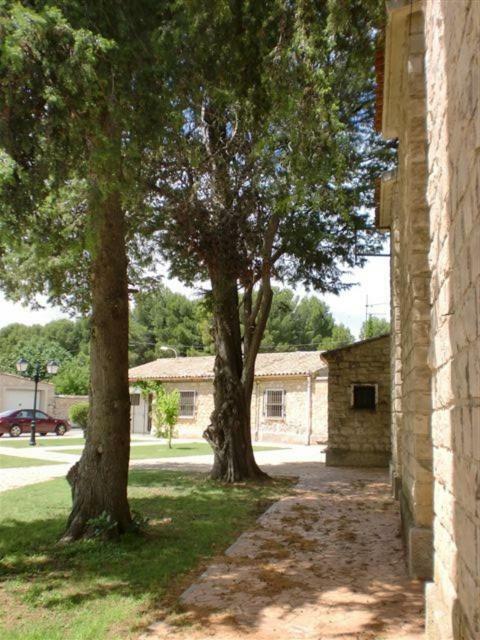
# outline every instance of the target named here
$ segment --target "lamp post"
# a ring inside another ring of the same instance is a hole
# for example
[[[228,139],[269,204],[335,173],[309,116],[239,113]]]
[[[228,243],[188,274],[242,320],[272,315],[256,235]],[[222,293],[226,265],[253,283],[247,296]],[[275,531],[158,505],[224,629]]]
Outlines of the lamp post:
[[[175,359],[176,358],[178,357],[178,353],[176,349],[172,347],[164,345],[163,344],[160,348],[161,351],[169,351],[169,350],[173,351]]]
[[[34,447],[36,444],[36,416],[37,402],[38,384],[40,380],[40,373],[41,365],[37,360],[34,365],[34,374],[33,379],[35,384],[34,389],[33,415],[31,423],[31,435],[29,445]],[[20,374],[24,375],[28,369],[29,365],[29,362],[23,358],[20,358],[16,364],[16,369]],[[56,361],[52,360],[46,364],[47,374],[54,375],[58,372],[59,366]]]

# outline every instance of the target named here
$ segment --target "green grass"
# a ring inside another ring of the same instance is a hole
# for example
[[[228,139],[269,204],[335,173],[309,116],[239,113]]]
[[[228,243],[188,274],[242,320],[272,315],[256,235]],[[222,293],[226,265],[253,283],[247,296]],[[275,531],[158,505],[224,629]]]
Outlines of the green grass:
[[[270,501],[289,491],[286,481],[256,485],[228,486],[216,484],[197,474],[153,470],[131,471],[129,493],[132,508],[149,517],[151,523],[143,536],[128,534],[115,543],[93,540],[64,545],[56,545],[64,527],[70,504],[70,490],[64,479],[54,480],[0,494],[0,637],[4,640],[94,640],[135,638],[141,630],[155,618],[168,595],[174,594],[194,577],[192,570],[199,571],[209,557],[225,549],[241,531],[249,527]]]
[[[160,444],[157,445],[131,446],[130,460],[141,459],[179,457],[211,454],[212,450],[209,443],[193,442],[191,443],[183,443],[173,444],[171,450],[168,445]],[[277,449],[279,447],[255,446],[253,450],[257,451]],[[76,448],[62,450],[62,453],[80,454],[81,449]]]
[[[37,434],[36,440],[37,446],[48,447],[56,446],[83,445],[85,441],[83,437],[76,438],[72,437],[65,438],[50,434],[44,437]],[[29,446],[30,435],[17,438],[11,438],[8,436],[3,436],[0,440],[0,447],[5,447],[3,446],[18,448],[25,448]]]
[[[61,462],[36,459],[19,457],[15,456],[11,456],[0,454],[0,469],[24,467],[41,466],[47,465],[62,464]]]

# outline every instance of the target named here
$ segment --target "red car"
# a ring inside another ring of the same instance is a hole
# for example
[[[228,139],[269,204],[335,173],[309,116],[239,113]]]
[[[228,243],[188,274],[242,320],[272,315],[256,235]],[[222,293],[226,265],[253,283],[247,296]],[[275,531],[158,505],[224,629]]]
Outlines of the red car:
[[[33,416],[33,409],[20,409],[18,410],[11,410],[0,413],[0,437],[5,434],[9,433],[11,437],[17,437],[24,433],[30,433]],[[70,428],[68,421],[54,418],[37,409],[36,414],[36,432],[43,436],[49,433],[54,433],[58,436],[63,436]]]

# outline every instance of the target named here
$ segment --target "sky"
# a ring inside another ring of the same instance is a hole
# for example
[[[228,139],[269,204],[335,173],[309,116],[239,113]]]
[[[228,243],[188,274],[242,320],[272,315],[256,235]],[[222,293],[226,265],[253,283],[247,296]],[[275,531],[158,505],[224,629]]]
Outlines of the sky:
[[[389,319],[390,286],[389,281],[389,259],[382,257],[369,258],[363,269],[355,268],[345,280],[358,284],[337,296],[333,295],[318,296],[328,304],[336,322],[345,324],[358,339],[361,326],[366,316],[366,298],[371,306],[368,313]],[[34,311],[20,304],[9,302],[0,293],[0,328],[11,323],[36,324],[44,324],[54,320],[68,316],[57,308],[46,308],[38,311]],[[175,291],[182,293],[190,297],[197,297],[195,290],[187,289],[177,280],[165,279],[165,284]],[[296,293],[301,294],[305,292],[298,288]]]

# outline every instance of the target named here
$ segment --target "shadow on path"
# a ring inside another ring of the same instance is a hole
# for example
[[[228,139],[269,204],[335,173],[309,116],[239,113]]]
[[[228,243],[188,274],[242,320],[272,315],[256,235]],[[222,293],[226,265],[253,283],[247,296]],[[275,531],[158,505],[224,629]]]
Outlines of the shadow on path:
[[[223,640],[250,638],[257,640],[418,640],[423,637],[423,589],[421,584],[407,577],[400,533],[398,508],[390,496],[387,476],[383,470],[364,470],[345,468],[329,468],[318,462],[289,463],[263,466],[271,475],[299,476],[296,494],[276,502],[259,520],[256,529],[245,533],[182,594],[179,604],[181,613],[154,624],[142,638],[201,640],[214,637]]]

